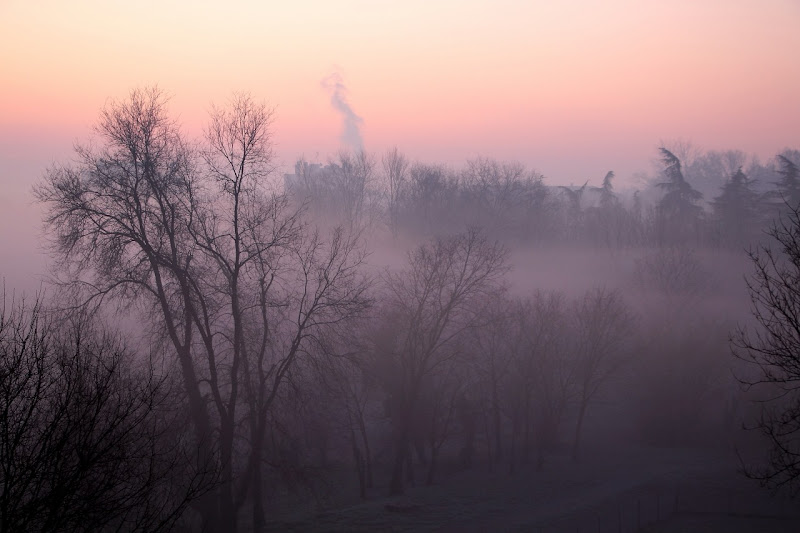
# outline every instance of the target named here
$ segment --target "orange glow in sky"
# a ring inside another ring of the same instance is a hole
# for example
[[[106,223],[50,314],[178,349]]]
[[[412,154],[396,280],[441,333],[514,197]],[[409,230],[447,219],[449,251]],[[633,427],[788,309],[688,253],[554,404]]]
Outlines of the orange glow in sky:
[[[581,183],[615,170],[622,186],[636,171],[646,170],[660,140],[684,138],[705,149],[740,149],[767,159],[786,146],[800,147],[800,4],[795,0],[675,0],[668,2],[629,0],[403,0],[297,0],[281,2],[141,1],[4,1],[0,10],[0,202],[32,210],[29,191],[49,163],[69,157],[73,141],[85,139],[108,98],[124,98],[132,88],[155,83],[172,95],[171,107],[191,134],[199,134],[211,102],[223,103],[232,91],[247,91],[276,107],[275,138],[280,162],[288,169],[299,155],[321,160],[340,149],[341,121],[320,81],[334,70],[342,74],[353,110],[363,118],[362,135],[367,150],[379,152],[395,144],[412,158],[456,164],[477,155],[520,161],[540,171],[553,183]]]
[[[300,154],[325,156],[338,150],[340,121],[319,81],[339,69],[348,87],[350,104],[362,118],[366,149],[378,151],[395,144],[412,156],[455,163],[478,154],[518,160],[534,166],[556,181],[578,181],[615,167],[620,176],[644,169],[658,140],[682,137],[706,148],[738,148],[767,157],[800,139],[800,63],[795,56],[800,48],[800,5],[794,1],[679,1],[675,2],[605,1],[346,1],[240,2],[152,1],[136,2],[6,2],[0,7],[2,79],[0,106],[0,137],[7,140],[18,130],[54,132],[68,144],[85,134],[106,99],[124,97],[132,87],[156,83],[173,95],[172,107],[191,132],[199,131],[210,102],[222,102],[233,90],[247,90],[277,107],[276,138],[281,161],[288,165]],[[49,160],[53,154],[30,154]]]

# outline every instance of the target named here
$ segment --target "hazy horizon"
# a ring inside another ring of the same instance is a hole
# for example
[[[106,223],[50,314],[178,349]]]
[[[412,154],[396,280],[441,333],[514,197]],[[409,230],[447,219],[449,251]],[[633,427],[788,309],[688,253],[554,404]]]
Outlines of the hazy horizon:
[[[31,280],[32,263],[40,264],[39,213],[29,192],[50,164],[71,160],[74,143],[87,141],[105,103],[126,98],[133,88],[156,84],[171,95],[170,107],[190,137],[199,138],[211,104],[224,105],[233,91],[246,91],[275,107],[274,138],[278,172],[290,171],[297,157],[324,162],[347,144],[342,141],[343,117],[323,81],[336,74],[366,150],[377,154],[395,145],[411,159],[457,166],[479,156],[519,162],[540,172],[553,185],[598,183],[609,169],[617,173],[616,187],[636,186],[634,174],[649,171],[659,142],[682,139],[706,150],[740,149],[764,160],[800,143],[800,105],[800,66],[793,54],[800,48],[800,4],[778,0],[764,4],[737,2],[684,2],[661,4],[623,1],[521,2],[296,2],[288,4],[189,2],[114,4],[99,2],[4,2],[0,9],[0,51],[4,79],[0,91],[0,208],[0,247],[16,252],[4,261],[4,277]]]

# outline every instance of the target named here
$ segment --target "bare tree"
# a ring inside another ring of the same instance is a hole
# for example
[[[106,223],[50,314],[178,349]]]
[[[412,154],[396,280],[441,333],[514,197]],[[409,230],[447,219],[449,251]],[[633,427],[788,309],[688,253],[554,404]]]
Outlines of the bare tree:
[[[181,369],[183,384],[200,452],[199,462],[206,464],[215,456],[211,415],[204,399],[196,360],[192,351],[194,332],[192,325],[195,302],[191,280],[195,267],[196,249],[185,222],[192,219],[191,201],[199,195],[199,185],[189,146],[166,111],[166,96],[154,88],[133,91],[127,101],[112,102],[103,110],[95,132],[102,144],[77,147],[78,165],[55,167],[48,172],[43,183],[35,191],[39,200],[46,205],[45,222],[53,237],[52,246],[57,262],[54,268],[58,282],[88,296],[84,303],[97,305],[107,297],[114,297],[122,306],[144,299],[152,306],[152,325],[170,340]],[[216,521],[216,506],[208,504],[203,509],[207,523]]]
[[[643,255],[635,261],[634,280],[641,289],[655,293],[658,297],[656,304],[661,312],[667,315],[667,318],[679,318],[682,312],[692,307],[714,287],[714,281],[711,274],[696,251],[687,247],[671,246],[656,249]]]
[[[302,156],[295,162],[294,173],[285,175],[284,192],[299,205],[307,204],[314,211],[326,214],[333,211],[332,202],[329,192],[330,186],[327,182],[325,169],[321,164],[309,162]]]
[[[382,194],[375,188],[375,158],[369,153],[364,151],[352,152],[342,150],[325,165],[309,163],[302,158],[295,163],[295,174],[286,176],[286,192],[297,201],[299,205],[307,204],[320,225],[340,224],[352,231],[365,230],[378,217]]]
[[[408,223],[410,227],[426,235],[436,235],[447,231],[454,226],[455,208],[458,204],[458,195],[459,191],[457,179],[447,167],[440,165],[430,165],[415,163],[409,167],[407,193],[402,197],[404,221]],[[460,223],[457,227],[464,227]]]
[[[489,453],[490,466],[492,459],[499,461],[503,458],[504,441],[503,436],[503,388],[507,384],[509,372],[519,335],[514,331],[515,323],[513,314],[514,304],[502,292],[498,292],[485,302],[481,310],[484,327],[472,329],[467,333],[471,350],[468,350],[470,363],[484,402],[485,423]]]
[[[761,415],[751,428],[760,432],[770,447],[764,466],[748,467],[745,472],[768,488],[786,490],[796,496],[800,490],[800,295],[797,290],[800,285],[800,211],[795,206],[768,231],[774,245],[765,245],[749,252],[755,271],[747,280],[756,327],[752,329],[740,327],[736,332],[732,341],[734,355],[752,367],[739,375],[740,382],[760,394]]]
[[[466,412],[467,396],[465,389],[471,388],[467,374],[460,360],[453,359],[448,361],[435,373],[431,373],[423,386],[417,414],[418,422],[422,428],[429,452],[428,465],[425,484],[429,486],[434,483],[442,447],[452,435],[457,417],[462,419],[461,430],[465,435],[465,441],[461,451],[462,466],[467,466],[472,454],[474,431],[469,426],[472,421],[470,413]]]
[[[177,405],[169,377],[158,375],[151,363],[137,363],[119,338],[99,329],[87,315],[56,316],[39,301],[30,306],[13,302],[0,310],[0,442],[0,531],[168,530],[177,522],[188,504],[212,487],[215,480],[213,470],[196,470],[192,463],[194,445],[184,438],[181,420],[184,411]]]
[[[332,171],[332,178],[334,185],[330,192],[339,198],[342,221],[349,228],[359,228],[370,220],[373,208],[371,195],[374,179],[375,159],[363,149],[355,153],[343,151],[339,153],[335,163],[328,166]]]
[[[588,406],[596,397],[601,387],[620,367],[628,357],[630,337],[635,327],[635,318],[624,302],[619,292],[602,289],[589,290],[581,299],[575,302],[573,313],[577,343],[574,359],[575,369],[574,373],[577,389],[578,409],[572,453],[574,459],[578,458],[581,433]]]
[[[512,398],[512,435],[509,459],[510,469],[513,469],[518,455],[526,462],[532,448],[535,448],[537,468],[542,468],[546,452],[553,446],[574,387],[574,366],[570,364],[570,354],[574,347],[574,336],[570,330],[567,302],[563,294],[558,292],[537,292],[531,297],[518,303],[515,313],[519,322],[517,330],[518,339],[513,363],[511,384]],[[521,453],[517,453],[517,444],[522,438]]]
[[[409,256],[409,265],[404,271],[386,276],[387,296],[396,317],[395,324],[399,331],[389,356],[395,361],[396,383],[394,394],[396,436],[394,465],[390,492],[397,494],[403,491],[403,467],[406,460],[424,382],[435,370],[459,355],[458,343],[464,332],[477,325],[480,316],[477,311],[480,304],[500,281],[507,269],[505,265],[507,253],[499,244],[490,242],[477,230],[470,230],[465,233],[445,238],[439,238],[414,250]]]
[[[197,439],[208,457],[218,457],[222,480],[213,498],[201,508],[208,528],[235,531],[239,507],[251,497],[256,530],[264,525],[261,488],[262,442],[269,409],[295,360],[306,353],[320,330],[364,309],[366,283],[357,270],[364,256],[356,236],[336,228],[326,237],[304,224],[301,209],[293,208],[286,197],[268,190],[268,177],[271,170],[271,110],[246,95],[235,95],[227,108],[213,108],[200,159],[187,148],[168,116],[163,95],[156,90],[134,91],[129,101],[112,104],[103,114],[98,131],[104,144],[98,149],[81,149],[79,166],[54,169],[36,194],[47,207],[47,224],[55,235],[54,250],[63,267],[62,283],[83,289],[90,303],[112,298],[119,302],[140,302],[152,304],[151,326],[169,339],[177,357]],[[244,466],[235,460],[235,450],[248,449]],[[240,414],[247,420],[245,433],[241,434]]]
[[[383,156],[381,161],[385,178],[387,182],[388,190],[388,212],[389,224],[392,235],[396,238],[398,230],[398,220],[400,201],[406,186],[407,172],[409,164],[408,159],[395,147],[386,152]]]
[[[466,199],[465,207],[469,214],[469,223],[478,225],[495,235],[505,237],[525,237],[527,232],[538,230],[531,225],[532,218],[539,218],[540,223],[546,195],[546,190],[542,184],[542,176],[518,163],[502,162],[488,158],[478,158],[468,161],[460,182],[462,193]]]
[[[370,351],[375,341],[369,337],[375,334],[372,321],[351,321],[332,331],[325,332],[315,349],[325,355],[306,360],[314,384],[307,389],[314,389],[318,397],[328,423],[334,427],[334,433],[339,433],[352,451],[355,470],[359,484],[359,496],[364,499],[374,485],[373,464],[373,452],[369,432],[369,424],[375,417],[376,406],[375,397],[379,391],[371,364],[375,362]],[[321,431],[314,431],[314,441],[325,440],[319,438]]]
[[[698,443],[706,439],[718,440],[724,404],[730,390],[730,355],[724,344],[731,330],[727,325],[700,312],[685,310],[682,315],[665,319],[656,315],[639,337],[635,360],[630,363],[635,376],[637,423],[641,438],[652,444],[672,446]]]

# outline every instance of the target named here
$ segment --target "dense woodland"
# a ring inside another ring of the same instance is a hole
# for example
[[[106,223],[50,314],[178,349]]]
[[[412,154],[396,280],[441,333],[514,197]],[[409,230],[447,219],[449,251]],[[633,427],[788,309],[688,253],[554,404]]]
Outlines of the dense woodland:
[[[579,186],[558,186],[525,166],[480,157],[459,168],[411,161],[396,149],[381,154],[342,152],[326,164],[298,160],[294,173],[276,177],[271,138],[272,110],[242,94],[212,111],[202,140],[186,140],[159,90],[144,88],[102,110],[93,141],[76,148],[76,161],[50,169],[34,193],[45,209],[55,281],[47,300],[6,296],[0,327],[0,394],[6,407],[0,415],[0,530],[164,529],[261,531],[290,504],[309,500],[321,509],[347,492],[354,500],[401,494],[411,485],[434,484],[460,470],[546,470],[550,457],[567,454],[576,462],[598,442],[669,446],[730,446],[744,422],[764,420],[740,382],[759,381],[743,335],[738,358],[731,354],[730,334],[757,324],[748,314],[746,275],[777,224],[800,204],[800,150],[785,150],[763,163],[739,151],[700,151],[685,144],[657,147],[654,173],[639,177],[639,190],[617,188],[613,171],[601,169]],[[582,280],[549,282],[532,258],[587,262]],[[754,474],[778,485],[788,478],[768,467]]]

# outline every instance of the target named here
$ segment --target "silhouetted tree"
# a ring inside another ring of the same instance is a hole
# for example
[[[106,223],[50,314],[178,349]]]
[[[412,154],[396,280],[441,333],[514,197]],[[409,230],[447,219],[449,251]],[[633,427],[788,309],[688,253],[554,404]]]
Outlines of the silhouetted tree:
[[[301,157],[295,162],[294,174],[285,174],[284,179],[284,190],[287,195],[297,205],[307,204],[311,212],[319,215],[332,216],[335,211],[335,199],[332,193],[332,180],[328,175],[329,168],[317,163],[310,163]]]
[[[567,239],[573,240],[577,239],[581,236],[584,227],[582,198],[588,186],[588,180],[581,187],[565,186],[559,186],[563,197],[566,199],[564,213],[564,225]]]
[[[627,210],[615,192],[613,187],[614,171],[609,171],[604,178],[601,186],[590,189],[599,195],[598,204],[587,209],[585,228],[587,236],[595,243],[611,247],[633,244],[637,241],[636,235],[641,224],[634,213]]]
[[[657,184],[664,192],[664,196],[660,200],[657,206],[659,233],[659,239],[663,242],[684,242],[697,234],[697,228],[702,209],[698,203],[703,196],[685,180],[681,167],[681,162],[674,154],[662,146],[660,150],[664,176],[668,180]]]
[[[428,375],[418,402],[417,414],[422,430],[422,435],[428,446],[429,456],[427,458],[428,466],[425,485],[432,485],[435,479],[441,449],[453,432],[457,416],[461,419],[461,431],[465,438],[461,451],[462,466],[467,467],[471,455],[474,433],[469,431],[470,414],[464,408],[466,395],[465,390],[471,387],[465,366],[459,359],[454,357]]]
[[[507,382],[508,375],[519,336],[515,334],[514,328],[518,323],[514,321],[513,310],[515,305],[502,293],[497,293],[489,298],[481,308],[483,327],[473,329],[467,332],[471,348],[468,352],[470,365],[474,374],[483,404],[484,423],[489,453],[490,467],[493,460],[500,461],[504,452],[503,409],[503,389]]]
[[[778,173],[781,177],[778,183],[778,190],[783,201],[788,204],[789,208],[794,209],[800,206],[800,169],[797,163],[790,158],[788,153],[780,154],[776,158],[779,166]]]
[[[349,228],[359,228],[373,217],[373,209],[378,206],[373,195],[375,160],[369,153],[362,150],[355,153],[343,151],[339,153],[335,161],[326,167],[330,170],[331,187],[328,193],[338,199],[341,221]]]
[[[745,245],[751,238],[755,236],[755,232],[758,228],[759,216],[759,195],[752,189],[752,184],[740,167],[724,185],[721,194],[714,199],[712,203],[716,221],[719,225],[719,229],[723,242],[728,245],[737,246]]]
[[[580,211],[582,206],[581,201],[584,193],[588,185],[588,180],[580,187],[575,187],[559,186],[566,198],[571,209],[576,212]]]
[[[430,165],[415,163],[409,168],[407,193],[403,198],[403,219],[407,227],[424,235],[434,235],[449,231],[455,226],[462,226],[458,223],[453,223],[457,220],[456,213],[459,204],[459,189],[457,180],[446,167],[439,165]]]
[[[602,386],[617,372],[628,356],[630,337],[635,328],[635,318],[624,302],[619,292],[602,289],[589,290],[581,299],[576,301],[573,312],[574,316],[575,333],[577,340],[574,358],[574,377],[577,390],[578,412],[576,423],[572,454],[574,459],[578,458],[581,433],[589,404],[595,399]]]
[[[501,162],[490,158],[477,158],[467,162],[467,166],[461,176],[460,186],[465,205],[463,205],[466,224],[479,226],[497,237],[525,239],[526,233],[542,229],[533,227],[532,220],[541,221],[546,192],[540,175],[518,163]]]
[[[405,191],[409,163],[407,158],[395,147],[386,152],[383,156],[381,161],[388,189],[387,205],[389,225],[393,236],[396,237],[398,230],[398,220],[401,198]]]
[[[719,194],[722,189],[739,168],[746,168],[748,159],[747,154],[739,150],[732,150],[718,151],[712,150],[702,153],[697,153],[689,163],[683,165],[686,175],[691,177],[693,186],[702,193],[704,198],[713,198]]]
[[[720,425],[724,420],[722,408],[733,384],[729,381],[730,375],[730,355],[724,344],[731,328],[719,319],[694,312],[692,307],[686,307],[682,313],[665,319],[654,315],[649,328],[643,331],[636,359],[632,362],[638,393],[633,405],[638,412],[637,423],[642,439],[651,444],[672,446],[689,444],[695,445],[703,439],[720,442]]]
[[[459,355],[458,345],[466,331],[478,325],[478,306],[494,289],[506,271],[507,251],[497,243],[489,242],[478,230],[470,230],[465,233],[436,239],[417,248],[409,254],[409,265],[401,272],[387,275],[387,295],[395,314],[395,325],[399,332],[393,353],[388,354],[395,360],[394,422],[396,429],[395,458],[390,491],[395,495],[403,491],[403,471],[424,385],[434,371]]]
[[[656,298],[651,314],[657,314],[661,320],[670,321],[681,318],[685,311],[692,308],[709,293],[714,284],[714,279],[711,272],[693,249],[680,246],[662,247],[646,254],[636,260],[634,274],[635,283],[642,289]]]
[[[355,469],[358,478],[360,498],[366,498],[368,489],[374,487],[373,452],[369,435],[369,424],[375,416],[375,398],[380,391],[376,369],[371,366],[376,362],[371,351],[377,343],[371,336],[376,334],[374,322],[367,321],[367,329],[352,323],[345,324],[340,335],[328,335],[319,345],[330,356],[313,358],[310,365],[316,381],[304,388],[317,389],[321,401],[327,409],[326,416],[337,424],[352,452]]]
[[[751,428],[760,432],[771,447],[764,466],[748,466],[746,473],[769,488],[786,490],[796,496],[800,490],[800,292],[800,211],[794,207],[773,225],[769,232],[773,242],[755,249],[749,253],[754,269],[747,282],[752,304],[751,311],[757,325],[753,328],[738,328],[732,342],[734,355],[751,366],[738,376],[741,382],[758,393],[761,410],[760,416]]]
[[[574,350],[574,336],[571,330],[567,302],[563,292],[537,292],[531,297],[520,301],[515,310],[518,323],[516,333],[520,337],[515,343],[514,358],[509,376],[512,428],[509,464],[512,471],[517,460],[527,461],[532,450],[536,453],[536,465],[538,469],[543,468],[546,452],[555,444],[563,417],[574,388],[574,366],[569,359]]]
[[[601,187],[599,188],[600,196],[600,207],[607,209],[615,205],[617,201],[616,195],[613,189],[613,180],[615,176],[613,171],[609,171],[604,178]]]
[[[212,498],[201,507],[207,528],[235,531],[239,507],[252,495],[255,529],[264,525],[261,491],[262,441],[268,419],[267,414],[296,359],[305,354],[320,330],[365,309],[365,283],[358,270],[363,254],[356,237],[336,227],[327,238],[303,222],[303,211],[292,207],[286,196],[270,191],[268,177],[272,167],[271,110],[246,95],[235,95],[227,108],[213,108],[198,159],[167,114],[166,101],[157,89],[134,91],[128,101],[112,103],[103,113],[98,128],[102,145],[78,149],[78,165],[53,169],[36,193],[47,209],[46,221],[54,236],[54,251],[60,262],[63,285],[82,290],[90,304],[109,298],[130,305],[140,303],[151,306],[151,326],[171,342],[180,370],[197,439],[206,458],[217,457],[222,479]],[[234,451],[248,449],[245,462],[235,460]]]
[[[109,295],[129,305],[145,297],[153,307],[152,317],[158,316],[157,330],[169,338],[180,366],[186,395],[202,462],[206,463],[216,457],[211,415],[201,389],[198,362],[191,351],[196,338],[193,323],[196,303],[192,279],[198,251],[185,222],[193,219],[191,200],[200,197],[199,181],[187,143],[166,111],[166,98],[158,89],[134,90],[127,101],[110,103],[102,112],[96,131],[102,142],[99,146],[81,146],[77,147],[78,165],[57,167],[50,170],[36,193],[46,210],[45,223],[52,233],[58,275],[64,284],[89,292],[87,304],[100,301]],[[209,502],[202,510],[208,523],[217,523],[216,502]]]
[[[213,464],[196,464],[195,445],[184,437],[183,411],[168,376],[159,376],[148,362],[137,362],[119,338],[101,330],[87,314],[67,315],[46,310],[40,300],[30,305],[4,302],[0,314],[0,494],[0,531],[85,531],[89,530],[158,531],[171,529],[188,504],[210,489],[216,480]]]

